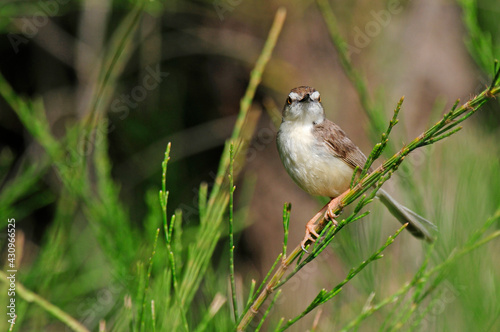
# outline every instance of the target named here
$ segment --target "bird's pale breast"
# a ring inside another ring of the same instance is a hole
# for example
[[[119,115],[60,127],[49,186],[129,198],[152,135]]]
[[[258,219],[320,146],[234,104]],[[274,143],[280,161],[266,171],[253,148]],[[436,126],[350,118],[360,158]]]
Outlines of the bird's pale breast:
[[[280,157],[283,163],[285,168],[294,181],[304,190],[313,195],[336,197],[348,189],[352,175],[353,169],[341,159],[333,155],[330,150],[323,141],[318,141],[313,134],[313,125],[293,122],[283,122],[278,133],[277,142]]]

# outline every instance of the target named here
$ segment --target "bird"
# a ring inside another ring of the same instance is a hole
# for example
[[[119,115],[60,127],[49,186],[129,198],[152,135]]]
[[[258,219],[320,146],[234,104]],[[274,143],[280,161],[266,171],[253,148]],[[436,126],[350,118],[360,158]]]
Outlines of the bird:
[[[289,175],[298,186],[311,195],[328,197],[332,200],[320,210],[306,225],[306,234],[301,244],[303,251],[308,241],[314,242],[319,236],[315,230],[315,223],[322,214],[336,225],[335,216],[331,211],[338,203],[350,186],[354,171],[358,167],[358,177],[366,162],[367,158],[338,125],[326,118],[324,109],[322,105],[320,93],[312,87],[306,86],[300,86],[291,90],[286,100],[282,114],[282,120],[277,134],[276,141],[279,155],[283,165]],[[428,229],[436,229],[435,225],[423,217],[414,212],[397,201],[383,189],[378,189],[377,196],[395,218],[403,224],[408,224],[406,229],[416,237],[431,242],[435,240]]]

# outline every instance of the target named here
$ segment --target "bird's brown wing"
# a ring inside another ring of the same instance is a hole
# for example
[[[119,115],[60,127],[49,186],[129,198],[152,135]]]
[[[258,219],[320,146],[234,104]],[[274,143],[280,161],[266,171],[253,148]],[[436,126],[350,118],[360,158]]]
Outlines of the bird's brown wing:
[[[357,146],[351,141],[340,127],[326,118],[324,121],[314,126],[314,134],[318,140],[323,140],[326,145],[335,156],[336,156],[352,167],[353,169],[357,166],[363,168],[367,158]]]

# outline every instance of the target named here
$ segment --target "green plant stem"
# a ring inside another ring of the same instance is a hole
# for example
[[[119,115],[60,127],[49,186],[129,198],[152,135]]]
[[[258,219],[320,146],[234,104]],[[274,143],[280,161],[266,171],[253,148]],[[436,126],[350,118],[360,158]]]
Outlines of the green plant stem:
[[[289,232],[289,227],[291,208],[291,203],[286,203],[284,204],[283,213],[283,223],[284,233],[283,248],[282,255],[283,259],[285,259],[287,254],[288,236]]]
[[[124,52],[129,47],[133,40],[132,36],[138,26],[143,13],[143,9],[146,3],[144,0],[140,0],[135,3],[135,7],[123,20],[112,37],[109,43],[111,46],[106,57],[101,64],[102,68],[101,73],[104,72],[99,78],[97,83],[98,87],[91,104],[86,120],[87,131],[96,128],[99,120],[105,111],[104,107],[108,104],[108,100],[112,95],[108,89],[114,89],[114,84],[118,76],[124,68],[125,63],[129,58],[131,52]]]
[[[275,303],[275,302],[280,295],[281,294],[281,290],[279,290],[275,295],[272,300],[269,306],[265,312],[258,325],[256,329],[255,328],[255,332],[259,332],[263,325],[265,320],[266,319]]]
[[[64,311],[58,307],[36,294],[27,289],[20,283],[16,281],[16,295],[19,295],[21,298],[30,303],[34,303],[38,305],[74,331],[81,332],[89,332],[89,330],[74,318]],[[7,276],[4,272],[0,271],[0,281],[4,283],[8,282]]]
[[[209,265],[212,254],[221,235],[220,227],[225,212],[229,203],[229,184],[227,180],[229,165],[229,150],[230,142],[241,142],[243,136],[251,136],[256,123],[250,123],[251,117],[247,117],[255,91],[274,48],[286,15],[285,9],[280,8],[277,12],[266,42],[253,70],[247,90],[240,104],[240,111],[231,137],[226,144],[207,204],[204,218],[200,220],[201,227],[197,235],[197,241],[191,244],[188,250],[190,263],[185,265],[182,280],[179,284],[180,304],[184,307],[188,307],[193,299],[202,281],[204,275]],[[238,156],[245,156],[244,144],[238,144],[235,150],[234,178],[236,179],[243,163],[238,164]]]
[[[245,308],[244,313],[246,313],[250,308],[253,303],[255,303],[257,298],[266,284],[268,279],[271,276],[272,270],[273,272],[276,266],[283,256],[282,257],[282,253],[280,253],[275,260],[275,261],[266,275],[255,293],[254,294],[252,290],[251,295],[248,302],[246,307]]]
[[[495,78],[490,87],[464,104],[458,109],[454,106],[451,111],[445,114],[442,119],[407,145],[381,165],[376,170],[365,176],[352,188],[343,193],[342,197],[337,206],[332,209],[333,215],[338,215],[345,206],[349,205],[380,181],[386,181],[392,172],[395,171],[404,160],[407,155],[416,149],[434,143],[436,133],[442,134],[444,128],[455,121],[460,121],[460,116],[468,117],[475,112],[485,103],[500,93],[500,87],[498,79],[498,74],[500,71],[494,74]],[[282,261],[281,265],[248,310],[245,313],[237,327],[237,331],[244,331],[257,313],[266,299],[280,283],[282,278],[290,265],[303,252],[299,244],[288,257]],[[323,217],[318,223],[315,230],[320,234],[327,224],[327,220]]]
[[[234,250],[233,227],[233,214],[234,192],[235,188],[234,184],[233,175],[234,153],[234,146],[231,142],[230,149],[230,165],[229,172],[230,186],[229,217],[229,262],[230,276],[231,294],[233,309],[233,318],[236,323],[236,321],[239,313],[237,304],[235,279],[234,274]]]
[[[287,322],[288,323],[279,330],[283,331],[295,323],[311,311],[320,305],[326,302],[335,296],[341,291],[343,286],[346,284],[360,272],[369,264],[376,260],[380,259],[382,257],[381,254],[388,246],[392,244],[397,236],[406,228],[407,224],[404,224],[401,228],[397,230],[395,234],[389,237],[387,241],[376,251],[367,259],[360,264],[357,268],[351,270],[348,274],[344,280],[334,287],[331,291],[327,292],[323,289],[309,306],[303,312]]]
[[[179,293],[179,288],[174,252],[172,247],[173,237],[173,231],[176,218],[176,214],[172,215],[170,225],[168,225],[167,218],[167,208],[169,192],[166,189],[166,178],[170,156],[171,145],[170,141],[167,145],[162,166],[162,188],[159,192],[159,197],[163,222],[166,243],[168,260],[171,272],[172,280],[173,295],[181,316],[183,329],[188,332],[189,330],[185,312],[181,304]]]
[[[404,100],[403,96],[398,103],[395,109],[394,108],[393,116],[386,131],[382,134],[381,138],[380,143],[377,143],[368,157],[367,160],[359,177],[362,178],[367,174],[371,167],[374,161],[379,158],[383,151],[386,147],[389,140],[389,136],[391,132],[393,127],[399,122],[397,118],[401,109]],[[353,175],[358,174],[356,170]]]
[[[142,308],[141,308],[139,321],[140,327],[139,331],[144,331],[145,327],[145,323],[144,316],[146,310],[147,294],[148,293],[151,276],[153,264],[153,261],[156,251],[157,244],[160,231],[160,229],[158,228],[155,235],[155,238],[153,246],[153,250],[148,263],[148,267],[145,286],[143,290]],[[154,321],[153,319],[153,323],[154,325]]]
[[[437,273],[444,273],[449,266],[460,258],[481,246],[500,236],[500,231],[497,231],[481,239],[480,238],[492,225],[495,222],[500,218],[500,209],[485,223],[484,227],[474,234],[470,236],[465,246],[459,250],[452,251],[449,257],[442,263],[426,271],[427,258],[415,276],[411,281],[406,283],[392,295],[386,298],[375,305],[364,311],[353,320],[340,330],[340,332],[345,332],[357,326],[365,319],[388,304],[394,303],[413,288],[428,281],[431,276]],[[415,305],[419,303],[438,286],[434,284],[423,294],[414,301]]]
[[[247,302],[245,306],[245,310],[247,310],[247,308],[249,308],[252,303],[254,295],[256,284],[256,283],[255,279],[252,279],[251,285],[250,287],[249,294]]]
[[[15,91],[9,84],[0,72],[0,94],[11,107],[17,115],[25,127],[39,144],[44,148],[51,159],[58,167],[61,173],[62,172],[61,167],[64,161],[64,151],[62,145],[55,137],[50,134],[50,127],[47,118],[43,112],[43,108],[35,108],[32,102],[24,99],[17,96]]]
[[[232,140],[238,139],[255,94],[258,85],[260,84],[264,70],[272,54],[286,17],[286,10],[284,7],[280,7],[277,11],[267,39],[260,55],[250,76],[250,81],[244,96],[240,102],[240,111],[232,135]]]
[[[489,67],[494,58],[494,46],[492,36],[487,32],[482,30],[478,20],[478,5],[477,0],[458,0],[457,2],[462,10],[462,18],[468,35],[466,38],[465,42],[469,52],[483,71],[487,72],[491,69]]]
[[[240,102],[240,109],[238,115],[230,140],[232,142],[237,142],[235,155],[237,159],[240,154],[242,146],[241,141],[243,134],[242,130],[244,127],[256,89],[261,81],[264,70],[272,54],[286,17],[286,8],[280,7],[276,13],[273,23],[263,48],[250,75],[250,79],[244,95]],[[221,160],[213,188],[210,196],[208,205],[213,205],[216,199],[225,200],[224,195],[219,195],[219,192],[228,170],[229,164],[229,146],[226,144]],[[238,175],[239,168],[236,168],[235,173]]]
[[[298,245],[289,256],[285,259],[281,261],[281,264],[271,279],[264,288],[242,318],[238,324],[237,331],[244,331],[245,329],[260,309],[262,305],[267,298],[273,291],[273,287],[278,284],[288,268],[298,256],[302,253],[302,249],[300,245]]]
[[[211,321],[218,312],[219,310],[226,301],[225,297],[219,293],[217,293],[201,321],[198,326],[194,331],[195,332],[200,332],[207,331],[209,322]]]

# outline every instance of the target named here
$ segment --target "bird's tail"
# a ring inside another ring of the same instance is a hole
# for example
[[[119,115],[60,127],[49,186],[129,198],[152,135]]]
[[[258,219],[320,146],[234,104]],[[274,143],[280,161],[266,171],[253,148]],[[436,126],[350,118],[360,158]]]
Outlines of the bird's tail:
[[[396,218],[403,224],[408,223],[407,230],[414,236],[418,238],[424,239],[428,242],[432,242],[435,240],[431,234],[430,230],[435,231],[437,230],[437,227],[432,223],[423,217],[417,214],[411,210],[404,206],[399,203],[384,190],[380,189],[377,194],[378,197],[381,201],[386,207],[392,215]]]

